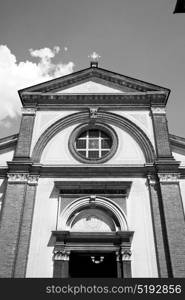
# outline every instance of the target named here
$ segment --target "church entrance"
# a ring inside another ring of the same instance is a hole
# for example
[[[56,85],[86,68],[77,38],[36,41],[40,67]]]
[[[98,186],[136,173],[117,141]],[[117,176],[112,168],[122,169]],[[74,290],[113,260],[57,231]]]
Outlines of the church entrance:
[[[85,253],[81,252],[71,252],[70,256],[69,267],[69,276],[73,278],[115,278],[117,277],[117,273],[116,256],[114,252],[108,253],[98,252],[100,253],[92,252]]]

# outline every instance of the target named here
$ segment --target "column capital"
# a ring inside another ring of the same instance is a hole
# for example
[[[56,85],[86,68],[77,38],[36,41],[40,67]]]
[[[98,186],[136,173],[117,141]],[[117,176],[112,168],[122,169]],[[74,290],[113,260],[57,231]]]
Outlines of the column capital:
[[[156,184],[156,176],[154,175],[148,174],[147,177],[147,184],[154,185]]]
[[[130,261],[131,255],[132,253],[130,249],[122,249],[121,252],[122,261]]]
[[[21,110],[23,115],[35,115],[36,113],[36,108],[31,108],[23,107]]]
[[[28,173],[7,173],[8,181],[10,183],[27,183]]]
[[[161,183],[179,182],[180,174],[178,173],[158,173],[158,176]]]
[[[31,185],[37,185],[38,183],[39,175],[29,175],[28,178],[28,184]]]
[[[151,107],[151,112],[154,114],[164,114],[165,116],[166,112],[166,111],[164,107]]]
[[[54,249],[53,253],[54,255],[54,260],[69,261],[69,259],[70,251],[61,250],[57,249]]]
[[[117,251],[115,252],[116,256],[116,261],[119,262],[120,260],[120,251]]]
[[[16,172],[18,173],[7,173],[8,181],[10,183],[27,183],[31,185],[36,185],[38,183],[39,175],[31,175],[28,173],[20,172]]]

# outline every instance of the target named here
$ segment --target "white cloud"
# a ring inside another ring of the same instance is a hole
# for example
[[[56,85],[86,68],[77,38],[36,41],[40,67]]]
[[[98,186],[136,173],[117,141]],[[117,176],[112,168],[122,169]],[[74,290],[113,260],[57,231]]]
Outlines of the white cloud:
[[[61,62],[57,64],[52,63],[52,59],[55,55],[59,53],[60,47],[57,46],[53,48],[53,50],[49,48],[45,48],[37,50],[30,49],[30,55],[38,59],[37,64],[31,61],[27,61],[17,62],[15,55],[11,53],[10,49],[5,45],[0,45],[0,121],[8,117],[13,118],[20,114],[21,104],[17,91],[20,89],[52,79],[56,77],[62,76],[73,72],[74,63],[70,62],[65,64]]]

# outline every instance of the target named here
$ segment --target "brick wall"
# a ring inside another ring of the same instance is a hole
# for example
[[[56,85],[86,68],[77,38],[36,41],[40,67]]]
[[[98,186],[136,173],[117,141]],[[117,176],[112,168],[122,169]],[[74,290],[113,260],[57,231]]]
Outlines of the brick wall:
[[[23,114],[20,127],[20,131],[17,145],[14,158],[16,158],[15,159],[19,157],[24,158],[28,158],[30,154],[30,150],[32,137],[33,127],[34,123],[35,115],[25,115]]]
[[[173,277],[185,277],[185,220],[183,211],[182,202],[180,191],[179,184],[178,182],[169,183],[165,182],[165,183],[161,182],[161,188],[162,202],[164,214],[166,229],[167,235],[167,239],[170,255],[172,274]]]
[[[14,277],[25,277],[26,271],[27,262],[29,247],[31,232],[33,214],[35,199],[36,185],[29,185],[28,183],[25,199],[24,209],[23,213],[22,222],[20,233],[16,258],[15,268],[14,273]]]
[[[153,124],[155,136],[156,148],[157,156],[160,157],[169,157],[172,155],[170,147],[169,138],[167,121],[166,116],[165,114],[158,114],[154,113],[153,116]]]
[[[7,277],[12,277],[17,249],[19,235],[20,231],[21,221],[21,217],[23,213],[23,209],[26,190],[26,183],[15,183],[17,184],[8,183],[4,201],[3,205],[1,218],[0,237],[0,277],[6,278]]]
[[[150,197],[151,209],[153,224],[154,235],[156,252],[157,260],[158,267],[159,277],[165,278],[168,277],[168,270],[166,253],[165,249],[164,232],[162,217],[160,201],[158,188],[157,183],[158,182],[149,180],[149,187]]]

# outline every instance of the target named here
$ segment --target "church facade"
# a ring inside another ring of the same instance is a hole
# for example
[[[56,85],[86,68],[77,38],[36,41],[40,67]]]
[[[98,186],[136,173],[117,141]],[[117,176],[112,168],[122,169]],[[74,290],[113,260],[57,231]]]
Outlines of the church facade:
[[[185,277],[185,139],[169,134],[165,109],[170,92],[168,89],[122,75],[100,68],[94,60],[89,68],[43,83],[18,91],[23,107],[19,134],[0,139],[0,194],[1,200],[0,223],[0,277],[26,278],[53,277],[63,278],[76,277],[112,277],[116,278],[141,277],[154,277],[165,278]]]

